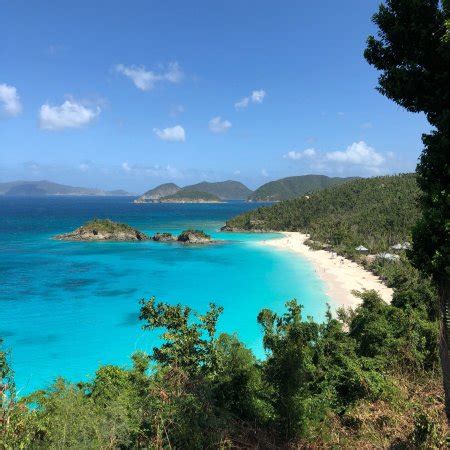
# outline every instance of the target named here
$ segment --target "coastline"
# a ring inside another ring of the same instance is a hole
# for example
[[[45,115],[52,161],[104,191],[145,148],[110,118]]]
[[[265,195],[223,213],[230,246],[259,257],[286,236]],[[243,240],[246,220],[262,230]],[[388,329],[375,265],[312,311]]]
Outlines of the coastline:
[[[360,299],[352,294],[352,290],[376,290],[384,301],[390,303],[392,299],[393,290],[385,285],[377,276],[351,260],[338,256],[334,256],[331,252],[324,250],[313,250],[304,243],[309,236],[298,232],[282,232],[283,237],[279,239],[273,239],[261,241],[261,245],[267,246],[286,251],[287,250],[294,252],[308,259],[314,266],[316,274],[323,280],[326,286],[326,294],[332,301],[335,307],[341,306],[354,308],[360,303]]]

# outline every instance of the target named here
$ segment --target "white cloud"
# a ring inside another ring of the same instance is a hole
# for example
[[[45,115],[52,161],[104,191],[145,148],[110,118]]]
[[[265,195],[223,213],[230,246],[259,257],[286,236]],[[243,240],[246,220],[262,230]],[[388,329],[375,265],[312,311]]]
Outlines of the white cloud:
[[[221,116],[216,116],[218,117],[215,117],[209,121],[209,128],[211,132],[216,133],[223,133],[229,130],[232,126],[231,122],[227,120],[222,120]]]
[[[132,169],[129,164],[128,162],[123,162],[121,165],[121,167],[124,172],[128,172],[132,171]]]
[[[262,103],[266,95],[266,92],[263,90],[256,90],[258,91],[253,91],[251,95],[251,99],[253,103]]]
[[[90,167],[90,165],[86,163],[81,163],[79,166],[79,170],[84,173],[88,171]]]
[[[250,102],[258,104],[262,103],[267,93],[263,90],[256,90],[252,92],[250,96],[246,97],[243,98],[234,104],[236,110],[247,108]]]
[[[233,173],[235,175],[240,175],[241,173],[241,171],[239,170],[234,170]]]
[[[283,155],[283,158],[288,159],[294,160],[298,160],[304,157],[311,158],[315,156],[316,152],[314,148],[308,148],[303,151],[289,151],[287,154]]]
[[[94,109],[87,107],[72,99],[69,99],[59,106],[52,106],[47,103],[41,106],[39,113],[39,125],[41,129],[48,130],[60,130],[66,128],[79,128],[91,122],[100,114],[101,110],[98,106]]]
[[[159,73],[147,70],[142,66],[126,66],[122,64],[118,64],[115,68],[117,72],[122,74],[130,78],[138,89],[145,91],[152,90],[158,82],[178,83],[182,80],[184,75],[178,63],[175,62],[170,64]]]
[[[185,131],[183,127],[179,125],[173,126],[175,127],[162,129],[154,128],[153,130],[158,137],[162,140],[166,141],[179,142],[184,142],[186,139],[185,135]]]
[[[386,160],[383,156],[375,151],[375,149],[371,147],[363,141],[361,141],[352,143],[345,151],[337,151],[326,153],[326,159],[330,161],[341,163],[345,163],[373,168],[381,165]]]
[[[243,109],[247,107],[249,103],[250,99],[249,97],[244,97],[243,99],[235,103],[234,105],[236,109]]]
[[[0,84],[0,100],[1,110],[8,116],[14,117],[21,113],[22,109],[20,98],[15,87],[4,84]]]
[[[268,169],[263,168],[261,171],[261,175],[264,177],[268,177],[269,175],[268,171],[266,170]]]

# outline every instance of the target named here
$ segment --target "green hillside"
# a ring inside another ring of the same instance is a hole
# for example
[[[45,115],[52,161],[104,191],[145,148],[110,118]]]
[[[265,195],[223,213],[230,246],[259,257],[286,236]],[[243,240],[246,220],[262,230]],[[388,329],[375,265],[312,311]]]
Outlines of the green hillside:
[[[303,176],[296,176],[288,177],[278,180],[269,182],[256,189],[248,198],[249,201],[280,201],[294,198],[323,189],[332,185],[340,184],[352,178],[342,178],[336,177],[332,178],[322,175],[305,175]]]
[[[165,183],[147,191],[134,201],[134,203],[141,203],[152,202],[166,196],[172,195],[178,192],[182,188],[173,183]]]
[[[224,200],[243,200],[247,199],[252,192],[248,187],[241,183],[237,181],[231,180],[220,182],[203,182],[188,186],[184,187],[183,190],[207,192],[208,193],[216,196]]]
[[[358,245],[363,245],[371,251],[387,250],[390,245],[409,240],[412,227],[420,215],[415,201],[419,192],[414,174],[397,175],[353,180],[339,186],[333,186],[309,196],[286,201],[267,207],[259,208],[229,220],[226,224],[232,228],[248,230],[272,230],[309,232],[312,239],[332,245],[348,252]]]
[[[190,202],[188,201],[197,202],[219,202],[222,200],[218,196],[205,192],[193,190],[186,190],[182,189],[174,194],[160,198],[161,202],[183,201]]]

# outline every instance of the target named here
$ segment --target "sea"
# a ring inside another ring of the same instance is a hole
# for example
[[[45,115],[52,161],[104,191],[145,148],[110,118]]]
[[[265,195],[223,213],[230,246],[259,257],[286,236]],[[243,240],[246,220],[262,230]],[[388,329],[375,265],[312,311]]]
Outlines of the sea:
[[[256,319],[259,311],[267,307],[282,315],[286,301],[296,298],[304,307],[304,317],[310,316],[321,322],[324,318],[328,299],[323,284],[308,261],[293,253],[261,245],[262,240],[280,238],[280,234],[231,233],[219,232],[227,219],[261,205],[237,201],[217,204],[134,204],[130,197],[4,197],[0,198],[0,338],[8,352],[19,395],[26,395],[38,389],[49,387],[58,376],[73,382],[90,381],[100,365],[111,364],[128,367],[132,353],[138,350],[150,352],[160,341],[161,330],[143,330],[139,318],[139,300],[154,297],[159,301],[187,305],[199,313],[205,312],[210,302],[223,306],[224,310],[219,322],[219,332],[235,333],[260,359],[265,357],[261,330]],[[217,241],[213,244],[192,246],[176,243],[138,242],[70,242],[54,240],[56,234],[71,231],[92,218],[104,218],[127,223],[150,235],[159,232],[178,233],[186,229],[202,229]]]

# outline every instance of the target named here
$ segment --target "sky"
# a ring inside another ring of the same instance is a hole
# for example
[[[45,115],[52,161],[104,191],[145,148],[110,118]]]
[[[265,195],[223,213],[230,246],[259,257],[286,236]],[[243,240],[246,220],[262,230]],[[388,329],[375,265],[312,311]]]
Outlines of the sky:
[[[91,1],[0,0],[0,181],[44,179],[77,186],[127,190],[139,193],[168,180],[182,186],[201,181],[239,180],[254,188],[268,181],[292,175],[321,174],[332,176],[370,176],[414,170],[421,148],[421,135],[430,128],[423,115],[408,113],[376,91],[378,73],[362,58],[367,36],[377,32],[370,18],[378,8],[379,0],[299,0],[295,1],[233,0],[225,2],[172,0],[156,1]]]

